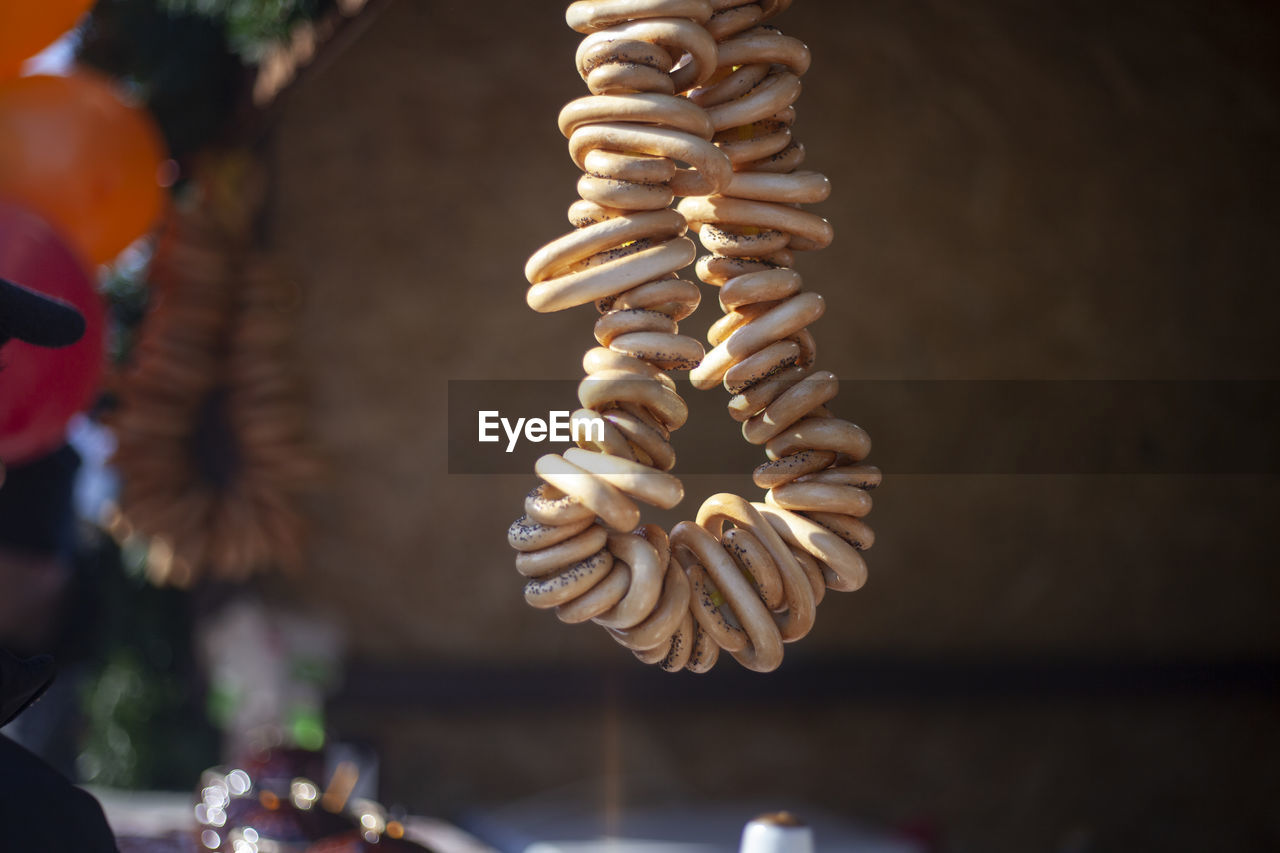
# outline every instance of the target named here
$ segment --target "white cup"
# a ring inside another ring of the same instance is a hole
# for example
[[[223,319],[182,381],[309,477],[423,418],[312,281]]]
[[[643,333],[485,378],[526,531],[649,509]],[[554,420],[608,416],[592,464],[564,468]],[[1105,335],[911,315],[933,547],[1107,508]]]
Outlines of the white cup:
[[[748,823],[743,832],[740,849],[740,853],[814,853],[812,830],[788,812],[778,812],[759,816]]]

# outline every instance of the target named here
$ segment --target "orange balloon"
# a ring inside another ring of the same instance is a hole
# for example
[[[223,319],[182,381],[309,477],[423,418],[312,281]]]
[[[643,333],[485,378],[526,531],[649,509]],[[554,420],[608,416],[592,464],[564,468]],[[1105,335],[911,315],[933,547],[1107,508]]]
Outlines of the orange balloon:
[[[79,19],[93,4],[94,0],[0,0],[0,78],[16,77],[23,61],[42,50],[75,25]]]
[[[167,195],[160,182],[160,167],[167,157],[159,131],[147,110],[125,104],[109,80],[83,70],[66,77],[30,76],[0,82],[0,198],[9,198],[38,213],[95,264],[109,261],[156,222]]]

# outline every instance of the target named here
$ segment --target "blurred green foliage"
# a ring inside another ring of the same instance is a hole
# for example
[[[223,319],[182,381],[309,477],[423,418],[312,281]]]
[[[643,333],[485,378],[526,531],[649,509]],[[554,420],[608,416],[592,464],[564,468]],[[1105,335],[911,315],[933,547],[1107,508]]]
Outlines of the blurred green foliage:
[[[127,363],[137,338],[141,322],[150,304],[150,291],[146,277],[153,250],[152,240],[144,238],[128,249],[111,265],[100,268],[99,287],[109,307],[107,353],[111,363],[119,365]]]
[[[143,577],[144,554],[120,549],[103,535],[94,553],[85,558],[97,561],[93,627],[87,662],[91,673],[82,692],[83,729],[76,771],[83,782],[125,788],[188,789],[204,768],[216,762],[219,754],[218,735],[205,714],[204,692],[192,640],[193,602],[188,592],[154,587]]]
[[[208,145],[225,141],[237,133],[253,76],[253,66],[270,46],[285,38],[296,23],[319,16],[330,8],[334,0],[98,0],[79,34],[77,56],[80,61],[122,81],[155,115],[173,157],[180,160]]]
[[[237,55],[252,63],[260,60],[265,49],[270,43],[284,39],[293,25],[301,21],[314,18],[331,5],[331,0],[159,0],[160,4],[171,12],[183,14],[197,14],[218,22],[225,33],[228,43]]]

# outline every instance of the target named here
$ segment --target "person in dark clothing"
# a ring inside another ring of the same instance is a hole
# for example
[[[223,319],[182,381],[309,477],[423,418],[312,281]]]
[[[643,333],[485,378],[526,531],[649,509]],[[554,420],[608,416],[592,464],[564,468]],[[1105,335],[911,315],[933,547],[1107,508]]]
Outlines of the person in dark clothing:
[[[83,853],[117,853],[114,838],[99,804],[90,794],[74,785],[37,756],[0,733],[0,836],[3,848],[37,853],[58,853],[76,851]],[[48,656],[37,656],[24,661],[0,649],[0,729],[40,696],[54,678],[53,660]]]
[[[117,853],[114,836],[97,801],[31,752],[0,733],[0,849],[40,853]],[[82,316],[73,308],[0,278],[0,353],[11,338],[42,346],[65,346],[78,340],[85,330]],[[55,671],[52,657],[40,654],[24,660],[0,648],[0,729],[39,698],[53,681]],[[63,477],[59,487],[66,490],[67,516],[59,508],[51,514],[41,510],[45,506],[58,506],[58,502],[26,504],[22,499],[5,504],[3,524],[19,539],[14,561],[38,559],[41,551],[40,530],[58,530],[69,517],[70,477]],[[5,600],[17,600],[17,590],[2,590]],[[52,482],[36,477],[36,485],[48,485]],[[0,466],[0,490],[3,486],[4,469]]]

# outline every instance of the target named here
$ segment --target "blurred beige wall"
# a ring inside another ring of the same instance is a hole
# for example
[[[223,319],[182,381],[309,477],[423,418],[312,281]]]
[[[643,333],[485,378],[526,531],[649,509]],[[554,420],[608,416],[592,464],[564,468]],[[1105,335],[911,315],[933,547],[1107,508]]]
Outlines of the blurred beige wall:
[[[829,311],[815,328],[822,365],[849,379],[1254,379],[1276,377],[1277,172],[1276,13],[1259,5],[1178,3],[848,2],[801,0],[776,23],[814,50],[796,127],[812,166],[833,178],[833,198],[818,208],[836,227],[835,245],[799,262],[808,286],[827,296]],[[585,91],[571,65],[577,36],[564,26],[558,4],[504,1],[482,4],[398,0],[344,53],[289,96],[274,138],[271,240],[306,291],[300,323],[318,436],[330,459],[330,479],[311,505],[315,526],[310,572],[291,591],[342,616],[361,655],[400,661],[596,662],[626,654],[592,626],[569,627],[524,605],[504,534],[534,476],[449,476],[444,445],[447,379],[577,378],[581,351],[592,345],[590,308],[541,317],[524,306],[524,259],[563,230],[577,175],[554,124],[560,105]],[[1252,656],[1278,653],[1276,546],[1269,534],[1278,488],[1274,477],[897,475],[889,469],[871,520],[878,534],[864,591],[827,597],[812,635],[788,654],[806,656],[847,652]],[[686,516],[712,490],[752,490],[746,469],[736,478],[687,477]],[[737,442],[737,426],[724,414],[685,427]],[[717,311],[712,297],[685,327],[700,335]],[[835,402],[839,413],[859,422],[859,401],[846,393]],[[914,415],[940,434],[951,426],[923,410]]]

